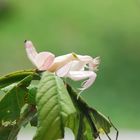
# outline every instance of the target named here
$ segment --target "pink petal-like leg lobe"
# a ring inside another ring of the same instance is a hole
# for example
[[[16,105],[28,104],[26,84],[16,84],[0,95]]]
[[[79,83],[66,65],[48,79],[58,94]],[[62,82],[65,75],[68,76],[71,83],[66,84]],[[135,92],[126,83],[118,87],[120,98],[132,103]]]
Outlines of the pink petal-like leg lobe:
[[[35,62],[36,60],[36,65],[38,69],[43,71],[44,70],[48,70],[48,69],[52,64],[55,58],[55,57],[52,53],[48,52],[43,52],[39,53],[36,57]]]
[[[32,42],[30,41],[25,41],[25,47],[27,54],[27,55],[29,59],[37,68],[37,69],[42,71],[44,70],[48,70],[48,69],[52,64],[55,58],[55,57],[52,53],[48,52],[44,52],[38,53],[37,52]]]
[[[89,79],[83,82],[85,83],[82,84],[82,88],[80,88],[80,90],[84,90],[88,88],[92,85],[96,78],[96,73],[92,71],[70,71],[68,77],[73,80],[77,81],[86,79],[87,78]]]

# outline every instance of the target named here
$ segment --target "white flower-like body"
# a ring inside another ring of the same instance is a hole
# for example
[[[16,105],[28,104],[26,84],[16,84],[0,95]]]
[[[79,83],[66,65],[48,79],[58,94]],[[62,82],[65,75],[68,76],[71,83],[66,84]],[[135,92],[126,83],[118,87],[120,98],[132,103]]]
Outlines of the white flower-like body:
[[[92,58],[91,56],[85,55],[78,55],[74,53],[72,53],[56,57],[55,56],[53,53],[47,52],[43,52],[37,53],[37,52],[31,41],[25,41],[25,47],[27,54],[28,57],[32,63],[36,66],[38,70],[43,71],[47,71],[54,72],[60,77],[67,77],[75,81],[83,80],[86,79],[82,84],[80,90],[82,91],[88,88],[92,85],[95,80],[97,75],[96,75],[95,71],[96,71],[99,64],[100,63],[99,58],[100,57]]]

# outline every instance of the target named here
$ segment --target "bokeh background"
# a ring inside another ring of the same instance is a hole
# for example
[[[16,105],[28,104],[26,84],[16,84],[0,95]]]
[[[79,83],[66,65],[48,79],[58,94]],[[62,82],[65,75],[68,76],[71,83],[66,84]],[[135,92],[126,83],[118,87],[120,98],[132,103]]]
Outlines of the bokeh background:
[[[20,1],[16,0],[0,0],[0,75],[2,75],[16,70],[32,68],[34,67],[29,61],[26,56],[23,43],[25,39],[32,40],[38,51],[52,51],[56,56],[72,52],[80,54],[87,54],[94,57],[99,56],[101,57],[101,61],[96,82],[91,88],[85,91],[82,95],[88,102],[91,105],[105,114],[110,117],[118,129],[140,130],[140,1],[138,0],[70,0],[24,0]]]

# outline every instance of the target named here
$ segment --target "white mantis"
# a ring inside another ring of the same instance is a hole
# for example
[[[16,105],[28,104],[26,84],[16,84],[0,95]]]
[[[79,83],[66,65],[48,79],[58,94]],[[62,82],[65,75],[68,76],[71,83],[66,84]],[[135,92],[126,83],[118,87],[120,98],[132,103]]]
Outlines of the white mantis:
[[[55,56],[55,55],[50,52],[43,52],[37,53],[37,52],[31,41],[27,41],[26,39],[25,43],[25,47],[27,54],[28,57],[32,63],[36,66],[38,70],[42,71],[46,71],[55,72],[57,76],[62,77],[67,77],[75,81],[78,81],[86,79],[82,84],[80,89],[78,90],[82,91],[90,87],[94,82],[96,78],[96,74],[95,72],[100,62],[99,59],[99,57],[93,58],[91,56],[85,55],[78,55],[74,53],[72,53],[56,57]]]

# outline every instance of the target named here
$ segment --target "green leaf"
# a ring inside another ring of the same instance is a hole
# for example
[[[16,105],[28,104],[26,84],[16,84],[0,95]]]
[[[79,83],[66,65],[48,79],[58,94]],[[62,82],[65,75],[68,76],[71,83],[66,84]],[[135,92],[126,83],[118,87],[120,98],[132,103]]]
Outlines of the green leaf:
[[[110,129],[112,125],[110,123],[108,119],[102,114],[98,111],[94,110],[96,109],[91,108],[90,111],[91,109],[91,113],[95,124],[97,128],[100,133],[105,133],[103,132],[107,133],[110,133]]]
[[[9,134],[10,136],[11,131],[13,128],[13,126],[8,126],[6,127],[2,126],[4,127],[0,127],[0,140],[8,140],[9,138]],[[16,140],[17,138],[16,137],[12,140]]]
[[[30,83],[33,77],[30,75],[29,75],[19,82],[18,83],[4,89],[3,88],[4,94],[4,95],[2,99],[0,101],[0,132],[0,136],[3,135],[3,139],[1,140],[7,140],[6,137],[9,137],[10,133],[13,130],[9,128],[13,128],[16,127],[18,121],[20,117],[20,113],[21,109],[25,103],[25,99],[24,101],[25,96],[28,91],[26,87],[29,86]],[[7,136],[4,136],[3,131],[4,131]],[[7,131],[7,135],[6,133]]]
[[[108,133],[110,132],[111,125],[112,126],[108,119],[102,114],[91,107],[84,101],[82,97],[79,97],[77,101],[77,95],[75,91],[68,85],[67,84],[67,88],[70,95],[72,99],[72,100],[76,107],[79,112],[83,114],[84,117],[83,126],[80,127],[84,128],[82,127],[88,127],[84,130],[86,130],[86,135],[87,133],[86,137],[89,137],[87,136],[91,137],[91,131],[92,133],[95,139],[96,138],[100,135],[98,134],[103,132]],[[84,135],[81,137],[85,137]],[[89,128],[90,125],[90,130]],[[89,139],[91,138],[87,138]]]
[[[16,136],[17,138],[18,133],[20,130],[22,126],[26,126],[30,121],[35,116],[37,112],[35,111],[37,111],[35,107],[36,106],[25,104],[22,109],[20,115],[20,117],[17,121],[16,125],[14,125],[9,134],[8,140],[15,140]]]
[[[77,129],[76,120],[77,119],[78,121],[78,118],[76,110],[74,106],[63,82],[60,78],[56,76],[52,73],[46,72],[44,72],[41,80],[39,84],[36,100],[37,104],[38,112],[38,126],[37,130],[36,135],[34,138],[34,140],[53,140],[60,139],[64,137],[64,128],[67,127],[71,128],[75,133]]]
[[[29,104],[36,105],[36,101],[37,87],[35,86],[30,86],[28,89],[27,102]]]
[[[76,92],[68,85],[67,84],[67,88],[70,96],[75,106],[80,113],[83,114],[83,115],[86,119],[88,121],[84,121],[88,123],[88,124],[84,124],[82,125],[87,126],[89,124],[92,132],[93,137],[96,138],[97,138],[99,134],[98,135],[98,131],[92,119],[89,111],[89,107],[87,103],[80,97],[79,97],[77,101],[77,97],[78,93],[77,95]]]
[[[94,140],[93,133],[92,135],[92,130],[89,124],[87,119],[85,118],[87,117],[84,117],[83,122],[83,131],[82,129],[83,133],[82,131],[83,134],[81,139],[79,140]]]
[[[5,96],[1,99],[0,104],[0,121],[3,120],[7,121],[10,120],[14,121],[14,120],[18,118],[20,114],[20,110],[21,108],[25,103],[25,102],[24,98],[27,92],[28,91],[26,87],[29,85],[32,79],[32,76],[28,76],[21,81],[9,88],[9,87],[2,90],[5,91]]]
[[[9,85],[20,81],[26,77],[30,75],[33,76],[34,81],[35,80],[39,80],[40,78],[39,74],[35,71],[37,70],[20,70],[22,71],[18,71],[5,75],[6,76],[1,76],[0,79],[0,88],[3,88]]]
[[[76,139],[77,140],[94,140],[92,133],[92,130],[89,124],[87,118],[83,115],[85,114],[80,113],[80,117],[79,128],[78,133]]]

